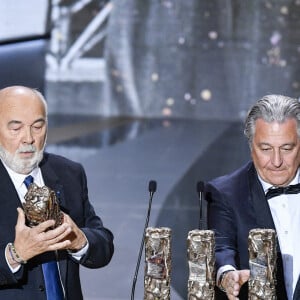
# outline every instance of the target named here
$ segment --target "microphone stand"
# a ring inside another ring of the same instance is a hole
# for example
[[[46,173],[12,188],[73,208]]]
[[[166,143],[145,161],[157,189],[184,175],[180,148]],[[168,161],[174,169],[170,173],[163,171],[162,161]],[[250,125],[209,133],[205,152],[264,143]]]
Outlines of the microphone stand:
[[[134,296],[136,283],[138,275],[142,252],[144,245],[145,232],[148,226],[150,215],[153,196],[156,190],[156,185],[157,187],[156,181],[151,180],[149,183],[149,185],[148,189],[150,193],[149,203],[147,215],[145,224],[143,232],[142,239],[139,252],[138,259],[134,276],[132,287],[131,296],[131,300],[134,300]]]
[[[203,203],[204,183],[203,181],[199,181],[197,184],[197,189],[199,200],[199,208],[200,212],[199,219],[199,229],[202,230],[203,228]]]

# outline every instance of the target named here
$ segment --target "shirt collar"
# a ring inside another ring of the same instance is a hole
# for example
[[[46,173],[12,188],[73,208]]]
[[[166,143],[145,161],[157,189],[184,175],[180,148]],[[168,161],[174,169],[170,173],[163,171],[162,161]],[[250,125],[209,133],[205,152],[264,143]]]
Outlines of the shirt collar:
[[[21,174],[14,171],[6,165],[4,161],[2,160],[1,160],[9,175],[13,182],[15,187],[20,188],[24,182],[24,179],[29,175],[31,175],[34,179],[38,178],[38,177],[40,170],[39,168],[35,168],[33,171],[28,174]]]

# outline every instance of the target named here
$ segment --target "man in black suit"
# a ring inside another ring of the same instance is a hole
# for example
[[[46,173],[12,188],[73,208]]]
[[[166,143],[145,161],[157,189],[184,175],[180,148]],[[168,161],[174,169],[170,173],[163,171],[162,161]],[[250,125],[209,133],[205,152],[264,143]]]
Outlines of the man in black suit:
[[[42,300],[54,300],[58,299],[79,300],[83,299],[79,275],[79,264],[92,269],[106,266],[110,261],[114,250],[112,233],[104,227],[101,220],[96,214],[88,198],[87,181],[85,171],[81,165],[62,157],[44,152],[47,132],[47,105],[43,96],[36,90],[21,86],[12,86],[0,90],[0,210],[1,214],[0,225],[0,299],[19,300],[29,299]],[[27,189],[24,180],[28,175],[39,186],[47,186],[56,193],[60,208],[64,212],[62,225],[54,228],[54,220],[47,220],[33,227],[27,226],[25,215],[22,206]]]
[[[216,232],[216,258],[217,280],[217,299],[248,299],[247,282],[250,275],[248,249],[248,235],[250,230],[256,228],[266,228],[275,229],[278,237],[277,252],[277,283],[276,287],[277,299],[283,300],[300,299],[300,283],[297,284],[300,271],[299,237],[300,225],[300,194],[281,194],[267,200],[266,194],[270,188],[299,184],[300,138],[300,104],[298,100],[279,95],[267,95],[258,101],[250,110],[246,119],[244,132],[248,140],[251,152],[252,161],[230,174],[214,179],[206,185],[206,195],[208,202],[208,227]]]

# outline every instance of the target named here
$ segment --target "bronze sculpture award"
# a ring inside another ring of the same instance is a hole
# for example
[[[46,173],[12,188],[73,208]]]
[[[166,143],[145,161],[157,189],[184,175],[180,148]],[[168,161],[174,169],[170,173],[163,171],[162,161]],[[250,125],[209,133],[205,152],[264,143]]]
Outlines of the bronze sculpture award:
[[[27,225],[31,227],[35,226],[45,221],[50,219],[54,219],[55,223],[54,227],[60,226],[63,222],[63,214],[60,210],[55,193],[55,192],[46,186],[40,187],[33,182],[29,187],[27,192],[25,196],[25,202],[23,205],[24,211],[26,218]]]
[[[144,288],[144,300],[169,300],[170,298],[171,255],[171,229],[166,227],[156,228],[149,227],[146,229],[145,240],[145,265]]]
[[[276,247],[276,235],[275,230],[271,229],[253,229],[249,231],[248,241],[249,259],[250,273],[250,277],[248,283],[249,292],[248,293],[248,300],[254,300],[262,299],[275,300],[276,298],[276,260],[277,256]]]
[[[187,245],[187,254],[189,270],[188,287],[188,300],[211,300],[215,299],[214,289],[215,283],[215,238],[213,230],[200,230],[196,229],[188,232]]]

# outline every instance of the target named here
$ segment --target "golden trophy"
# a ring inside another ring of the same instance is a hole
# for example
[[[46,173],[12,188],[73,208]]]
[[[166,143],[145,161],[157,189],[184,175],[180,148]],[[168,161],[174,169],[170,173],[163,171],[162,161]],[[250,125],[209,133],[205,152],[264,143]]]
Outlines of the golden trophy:
[[[276,261],[277,257],[276,246],[276,234],[275,230],[271,229],[253,229],[249,231],[248,241],[249,259],[250,273],[250,277],[248,283],[248,300],[259,300],[263,299],[268,300],[276,300]]]
[[[214,289],[215,283],[215,238],[213,230],[200,230],[196,229],[189,232],[187,240],[187,254],[189,270],[188,287],[188,300],[211,300],[215,299]]]
[[[54,227],[60,226],[63,222],[63,214],[60,209],[55,193],[55,192],[46,186],[40,187],[33,182],[29,187],[27,192],[24,198],[25,200],[23,207],[26,218],[27,225],[31,227],[35,226],[47,220],[52,219],[56,221]]]
[[[166,227],[156,228],[149,227],[146,229],[145,240],[145,265],[144,288],[144,300],[170,300],[170,286],[171,264],[171,229]]]

